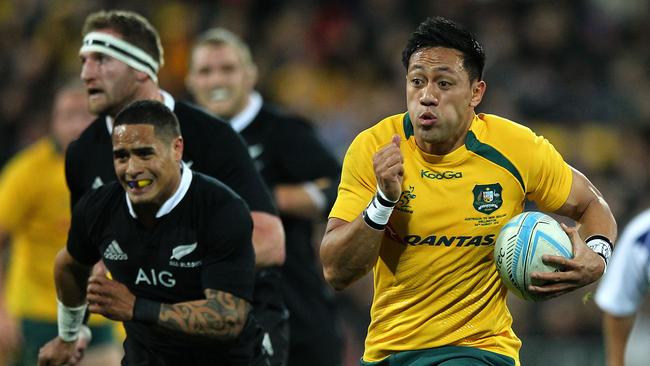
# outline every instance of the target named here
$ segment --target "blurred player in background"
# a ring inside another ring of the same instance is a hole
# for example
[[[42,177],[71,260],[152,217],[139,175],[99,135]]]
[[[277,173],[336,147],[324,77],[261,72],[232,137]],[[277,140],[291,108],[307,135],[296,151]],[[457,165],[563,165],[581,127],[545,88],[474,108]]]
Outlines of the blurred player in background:
[[[631,220],[622,233],[611,261],[603,278],[598,287],[595,299],[597,304],[604,312],[603,326],[606,350],[606,366],[625,366],[625,354],[628,339],[634,324],[636,314],[650,290],[650,208]]]
[[[532,274],[533,278],[549,283],[542,286],[529,286],[529,290],[543,297],[559,296],[596,281],[603,274],[616,234],[616,224],[608,206],[598,191],[585,176],[567,164],[550,143],[527,128],[498,116],[474,113],[487,88],[482,76],[486,57],[480,43],[463,27],[447,19],[439,17],[424,20],[410,37],[401,55],[406,71],[406,99],[408,112],[386,118],[357,136],[346,154],[337,200],[332,210],[320,251],[326,279],[335,289],[343,289],[373,269],[375,290],[362,365],[518,365],[520,341],[512,330],[512,318],[506,305],[506,289],[496,271],[492,252],[495,238],[503,224],[523,210],[526,200],[533,200],[541,210],[569,217],[579,222],[580,229],[566,228],[573,244],[574,259],[546,255],[544,261],[562,267],[565,271]]]
[[[68,364],[86,309],[124,323],[126,331],[123,365],[171,366],[176,365],[219,365],[237,366],[266,365],[266,358],[255,335],[260,329],[249,314],[254,282],[255,263],[252,242],[252,223],[250,213],[244,201],[229,188],[213,178],[193,171],[181,161],[184,146],[177,118],[171,110],[158,101],[145,100],[132,103],[116,116],[112,137],[115,173],[119,179],[85,194],[74,208],[66,247],[58,253],[54,268],[59,314],[59,334],[39,351],[39,366],[56,366]],[[101,259],[113,277],[108,278],[104,272],[91,275],[91,268]]]
[[[193,170],[215,177],[230,187],[245,200],[249,207],[254,225],[253,234],[256,264],[256,287],[262,291],[266,288],[273,288],[279,279],[276,268],[284,263],[284,232],[270,195],[254,165],[241,138],[229,125],[191,104],[176,100],[158,86],[158,72],[163,63],[163,50],[157,30],[143,17],[133,12],[114,10],[97,12],[87,16],[82,33],[84,37],[79,54],[82,62],[81,77],[86,87],[89,110],[99,116],[70,147],[66,156],[66,177],[73,206],[83,193],[115,179],[111,149],[111,135],[113,119],[119,111],[131,102],[148,99],[161,101],[178,116],[185,142],[183,159]],[[262,292],[275,307],[283,307],[280,297],[272,293]]]
[[[269,103],[254,89],[257,81],[257,68],[252,59],[250,49],[238,36],[222,27],[206,31],[198,37],[192,50],[189,73],[186,79],[188,88],[200,105],[228,122],[246,141],[250,155],[275,198],[286,234],[286,261],[282,269],[283,278],[281,293],[289,310],[290,338],[288,353],[288,366],[310,365],[335,366],[341,364],[341,337],[331,291],[325,286],[313,246],[313,227],[315,222],[324,219],[335,199],[340,167],[339,163],[320,141],[308,121],[288,114]],[[273,349],[272,365],[287,365],[287,335],[278,318],[259,313],[258,319],[269,335]],[[256,306],[262,308],[269,305],[257,302]]]
[[[7,271],[0,270],[0,307],[0,365],[3,359],[11,365],[36,365],[39,347],[57,334],[56,294],[52,274],[52,267],[57,252],[64,247],[70,222],[70,196],[65,184],[64,165],[64,153],[70,142],[80,134],[94,118],[87,110],[85,92],[81,83],[65,85],[55,96],[50,124],[50,133],[14,157],[3,170],[0,179],[0,245],[11,242],[11,248],[0,248],[0,253],[9,253]],[[121,352],[113,336],[111,322],[95,314],[90,320],[92,331],[92,341],[86,353],[84,365],[119,365]],[[8,357],[12,354],[16,357],[10,363]],[[0,265],[6,261],[0,258]]]

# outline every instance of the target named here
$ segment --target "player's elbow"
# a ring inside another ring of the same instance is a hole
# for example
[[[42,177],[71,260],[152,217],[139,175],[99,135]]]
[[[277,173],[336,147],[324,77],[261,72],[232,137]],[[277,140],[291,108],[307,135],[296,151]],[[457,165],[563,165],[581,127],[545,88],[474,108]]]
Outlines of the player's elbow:
[[[327,271],[325,268],[323,272],[325,281],[333,288],[338,291],[340,291],[346,288],[347,284],[339,279],[338,277],[331,273],[331,271]]]
[[[232,320],[231,327],[231,331],[226,334],[225,340],[232,340],[238,338],[242,333],[244,331],[248,316],[248,311],[240,317],[237,318]]]
[[[285,233],[281,221],[279,217],[268,213],[255,211],[251,213],[253,220],[254,227],[253,232],[253,244],[255,249],[256,263],[256,267],[280,266],[284,264],[286,256],[285,247]]]
[[[349,276],[344,275],[337,269],[332,266],[323,265],[323,273],[325,281],[332,287],[336,290],[339,291],[343,290],[353,283],[356,279],[355,277]]]
[[[343,290],[362,277],[371,269],[376,259],[368,255],[363,250],[359,251],[355,249],[361,247],[360,243],[350,239],[354,232],[349,229],[354,227],[343,220],[335,219],[330,219],[321,243],[319,251],[321,261],[323,268],[324,279],[336,290]]]
[[[343,266],[337,253],[331,250],[329,243],[327,234],[326,233],[320,248],[320,257],[322,265],[324,278],[327,283],[336,290],[339,291],[344,289],[350,285],[354,280]]]
[[[236,310],[232,312],[222,319],[222,321],[215,321],[212,325],[211,331],[205,334],[208,339],[217,340],[221,342],[226,341],[230,341],[238,338],[244,331],[248,322],[251,306],[242,300],[240,300]],[[235,301],[236,305],[239,302]]]

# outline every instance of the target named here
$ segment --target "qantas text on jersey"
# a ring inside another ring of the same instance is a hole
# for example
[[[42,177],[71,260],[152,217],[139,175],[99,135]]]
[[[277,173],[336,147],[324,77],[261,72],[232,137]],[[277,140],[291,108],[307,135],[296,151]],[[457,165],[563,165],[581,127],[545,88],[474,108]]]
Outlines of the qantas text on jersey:
[[[406,235],[403,239],[403,243],[410,245],[419,245],[442,246],[450,247],[451,246],[459,247],[476,246],[485,246],[494,244],[495,233],[483,236],[479,235],[478,236],[460,235],[455,236],[441,235],[430,235],[426,236],[420,235]]]

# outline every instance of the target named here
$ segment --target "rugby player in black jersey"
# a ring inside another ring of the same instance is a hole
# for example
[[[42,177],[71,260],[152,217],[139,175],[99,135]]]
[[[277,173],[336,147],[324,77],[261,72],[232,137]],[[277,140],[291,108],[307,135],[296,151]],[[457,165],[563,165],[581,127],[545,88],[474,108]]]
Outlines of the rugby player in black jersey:
[[[277,266],[282,265],[285,258],[283,228],[268,191],[248,154],[244,143],[229,125],[191,104],[175,101],[173,97],[159,88],[157,80],[157,73],[163,62],[163,52],[158,33],[145,18],[133,12],[113,10],[90,14],[86,19],[83,30],[84,40],[79,53],[81,60],[81,77],[87,89],[89,110],[99,116],[66,151],[66,178],[71,194],[72,206],[76,203],[83,193],[115,179],[111,151],[111,134],[113,119],[120,110],[133,101],[148,99],[161,101],[177,115],[184,138],[183,160],[194,170],[216,178],[230,187],[245,200],[250,209],[253,222],[253,244],[255,249],[256,275],[254,307],[264,304],[264,311],[281,312],[284,308],[279,291],[275,291],[281,278]]]
[[[67,246],[57,256],[54,273],[59,303],[59,336],[42,348],[38,365],[60,365],[66,363],[74,350],[86,305],[90,311],[124,323],[126,331],[124,365],[250,365],[254,357],[265,357],[252,334],[260,329],[248,317],[252,297],[255,266],[250,213],[244,201],[224,184],[208,176],[192,171],[181,160],[184,144],[176,116],[158,101],[138,101],[125,108],[115,119],[112,137],[114,169],[118,179],[84,195],[74,208]],[[101,273],[90,276],[92,266],[102,259],[113,278]]]
[[[290,345],[288,354],[277,347],[286,343],[270,318],[255,314],[265,331],[269,332],[274,351],[271,361],[273,366],[287,365],[335,366],[341,364],[341,336],[332,293],[323,280],[313,245],[314,223],[324,219],[335,199],[340,169],[339,163],[320,141],[311,125],[304,119],[285,113],[266,101],[254,90],[256,79],[256,67],[252,59],[249,48],[238,36],[222,27],[204,32],[198,37],[192,51],[189,73],[186,79],[188,88],[200,105],[228,122],[247,141],[249,152],[266,183],[273,192],[286,234],[286,259],[283,271],[282,295],[290,313]]]

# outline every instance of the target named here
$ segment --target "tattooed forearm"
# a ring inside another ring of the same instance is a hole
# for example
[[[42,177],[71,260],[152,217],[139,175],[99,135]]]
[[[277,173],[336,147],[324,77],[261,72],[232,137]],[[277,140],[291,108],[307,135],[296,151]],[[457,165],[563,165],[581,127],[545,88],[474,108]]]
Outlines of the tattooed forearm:
[[[162,304],[160,312],[158,325],[170,330],[177,331],[190,335],[224,340],[233,339],[241,333],[245,324],[250,307],[249,302],[225,292],[208,289],[205,293],[207,299],[173,304]]]

